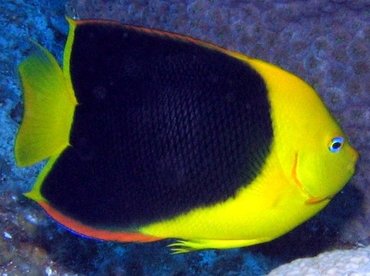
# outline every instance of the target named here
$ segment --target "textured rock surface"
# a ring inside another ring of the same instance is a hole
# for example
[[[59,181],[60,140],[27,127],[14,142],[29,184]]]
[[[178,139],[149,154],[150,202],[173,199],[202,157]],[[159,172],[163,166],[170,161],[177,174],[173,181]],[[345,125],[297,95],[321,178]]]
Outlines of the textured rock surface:
[[[320,1],[316,0],[302,1],[259,1],[218,1],[212,0],[179,1],[73,0],[69,1],[27,0],[2,0],[0,4],[0,217],[0,274],[61,275],[109,273],[115,275],[209,275],[258,275],[268,273],[272,268],[300,257],[314,256],[326,250],[370,243],[370,142],[370,70],[370,17],[370,5],[368,1]],[[282,238],[267,244],[238,250],[198,252],[180,256],[169,256],[164,242],[145,245],[117,244],[84,239],[69,232],[48,218],[40,208],[23,197],[22,193],[29,190],[42,164],[31,168],[21,169],[15,166],[13,155],[14,137],[22,115],[21,91],[16,69],[19,63],[27,54],[31,45],[29,39],[37,40],[60,59],[67,32],[67,25],[64,19],[65,7],[71,16],[117,19],[126,23],[148,26],[187,34],[216,43],[277,64],[299,75],[314,85],[345,130],[361,154],[356,176],[322,213]],[[363,253],[362,249],[352,252],[362,260]],[[302,264],[313,265],[309,259]],[[361,274],[367,266],[358,268]]]
[[[283,275],[287,276],[312,275],[334,275],[332,276],[357,275],[370,276],[370,247],[363,248],[352,250],[339,250],[323,253],[313,258],[307,258],[299,259],[275,269],[268,274],[270,276],[274,276]]]

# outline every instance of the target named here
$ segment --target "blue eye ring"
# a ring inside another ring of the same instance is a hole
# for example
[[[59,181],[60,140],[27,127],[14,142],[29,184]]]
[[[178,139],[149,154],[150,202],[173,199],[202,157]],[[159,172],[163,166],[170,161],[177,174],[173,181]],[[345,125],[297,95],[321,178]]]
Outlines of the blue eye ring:
[[[336,153],[340,151],[344,144],[345,139],[342,137],[334,137],[331,141],[329,145],[329,150],[334,153]]]

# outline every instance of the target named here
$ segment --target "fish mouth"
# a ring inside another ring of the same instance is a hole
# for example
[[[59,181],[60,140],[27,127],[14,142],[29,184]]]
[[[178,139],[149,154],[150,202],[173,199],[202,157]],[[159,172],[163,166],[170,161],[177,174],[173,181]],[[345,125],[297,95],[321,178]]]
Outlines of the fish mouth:
[[[306,200],[305,203],[306,204],[316,204],[320,203],[324,201],[329,201],[334,197],[330,196],[322,197],[316,197],[312,196]]]
[[[296,185],[302,192],[307,198],[305,202],[305,204],[311,205],[316,204],[318,204],[325,201],[330,201],[333,197],[334,196],[316,197],[314,196],[309,193],[304,187],[298,178],[297,173],[298,153],[298,151],[295,155],[291,174],[294,181]]]

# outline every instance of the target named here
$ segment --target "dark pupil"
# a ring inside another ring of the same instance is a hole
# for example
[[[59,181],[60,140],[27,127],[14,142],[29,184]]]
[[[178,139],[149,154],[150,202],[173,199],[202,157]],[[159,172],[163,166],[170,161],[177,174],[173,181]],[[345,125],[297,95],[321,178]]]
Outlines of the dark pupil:
[[[335,150],[340,148],[341,147],[341,143],[339,142],[335,142],[332,144],[332,148],[335,149]]]

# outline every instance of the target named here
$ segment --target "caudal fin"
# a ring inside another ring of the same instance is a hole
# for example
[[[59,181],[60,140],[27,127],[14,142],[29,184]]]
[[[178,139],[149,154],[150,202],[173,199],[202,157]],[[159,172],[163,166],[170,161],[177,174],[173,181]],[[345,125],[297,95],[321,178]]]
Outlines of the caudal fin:
[[[24,103],[24,113],[22,122],[16,139],[15,148],[15,155],[16,161],[19,166],[28,166],[62,152],[69,144],[69,136],[75,108],[77,102],[72,89],[72,85],[68,83],[62,71],[54,57],[43,47],[35,42],[35,51],[20,64],[19,71],[23,87]]]

